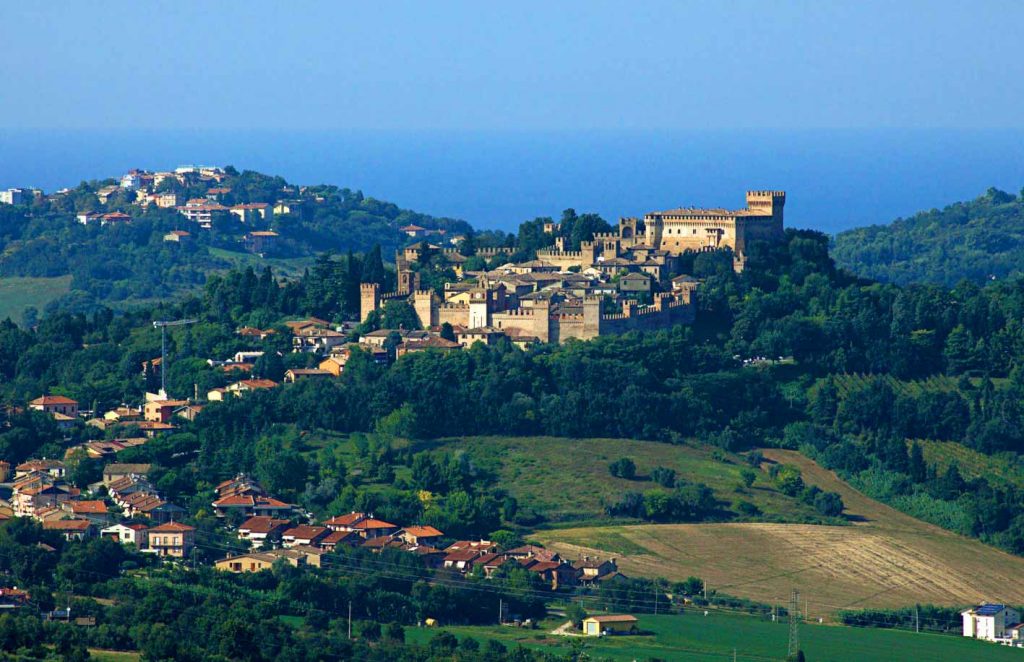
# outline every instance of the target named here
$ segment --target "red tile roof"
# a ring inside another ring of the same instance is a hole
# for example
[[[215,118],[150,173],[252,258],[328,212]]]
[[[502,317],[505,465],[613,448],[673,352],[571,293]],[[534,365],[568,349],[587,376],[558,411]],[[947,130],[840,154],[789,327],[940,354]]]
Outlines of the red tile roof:
[[[172,521],[150,529],[150,532],[182,532],[195,531],[194,527],[177,522]]]
[[[283,536],[299,540],[313,540],[330,532],[327,528],[318,526],[300,525],[284,531]]]
[[[66,520],[54,520],[44,521],[42,524],[44,530],[71,531],[85,531],[93,525],[90,521],[81,519],[68,519]]]
[[[418,538],[425,537],[436,537],[443,536],[443,533],[437,529],[431,526],[411,526],[403,529],[403,532]]]
[[[45,395],[31,401],[30,405],[56,405],[60,404],[69,405],[76,405],[79,403],[72,399],[63,396],[55,395]]]
[[[71,502],[70,507],[72,512],[78,514],[107,514],[107,507],[106,503],[100,500],[93,500],[91,501],[77,501]]]

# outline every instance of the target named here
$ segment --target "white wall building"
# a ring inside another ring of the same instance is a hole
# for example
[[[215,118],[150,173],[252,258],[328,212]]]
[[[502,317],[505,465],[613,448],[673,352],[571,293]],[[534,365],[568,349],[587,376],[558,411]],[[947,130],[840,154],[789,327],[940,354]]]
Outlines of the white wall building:
[[[1024,640],[1019,639],[1020,633],[1020,615],[1017,610],[1002,604],[992,604],[986,603],[972,609],[961,612],[963,620],[963,636],[975,638],[1012,645],[1024,645]]]

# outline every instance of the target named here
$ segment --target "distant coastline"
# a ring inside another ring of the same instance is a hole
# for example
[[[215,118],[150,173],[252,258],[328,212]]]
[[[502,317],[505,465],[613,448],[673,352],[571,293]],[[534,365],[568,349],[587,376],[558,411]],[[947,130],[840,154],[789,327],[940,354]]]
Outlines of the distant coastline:
[[[610,220],[659,208],[691,204],[737,206],[736,191],[755,186],[787,189],[794,200],[787,213],[791,225],[833,233],[853,227],[888,222],[897,217],[979,195],[991,185],[1017,192],[1024,186],[1024,130],[808,130],[519,132],[210,130],[189,131],[21,130],[0,129],[0,187],[35,186],[51,191],[91,177],[117,175],[132,167],[156,167],[197,162],[232,165],[281,175],[300,183],[334,183],[426,213],[461,218],[481,228],[515,229],[520,222],[538,216],[556,216],[566,207],[598,212]]]

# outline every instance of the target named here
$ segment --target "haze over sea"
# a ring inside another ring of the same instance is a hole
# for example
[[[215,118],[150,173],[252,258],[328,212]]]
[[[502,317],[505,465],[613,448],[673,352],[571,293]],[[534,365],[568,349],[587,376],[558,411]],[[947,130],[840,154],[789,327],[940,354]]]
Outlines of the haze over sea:
[[[153,131],[0,130],[0,188],[35,185],[49,192],[87,179],[116,176],[133,167],[164,169],[186,164],[231,165],[283,176],[292,183],[333,183],[422,212],[465,219],[482,228],[514,230],[521,221],[540,216],[558,216],[565,207],[598,212],[608,219],[678,206],[741,207],[746,188],[774,188],[787,190],[787,226],[815,228],[830,233],[857,226],[878,223],[979,195],[992,185],[1017,194],[1024,185],[1024,130],[772,130],[516,132],[373,131],[335,132],[247,130]]]

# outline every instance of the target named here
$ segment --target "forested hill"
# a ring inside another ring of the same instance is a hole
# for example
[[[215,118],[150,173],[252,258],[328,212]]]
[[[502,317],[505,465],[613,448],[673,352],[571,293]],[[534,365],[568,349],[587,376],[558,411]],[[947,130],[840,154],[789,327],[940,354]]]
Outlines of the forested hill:
[[[146,200],[144,190],[123,188],[118,179],[91,180],[69,189],[29,199],[18,205],[0,204],[0,310],[0,317],[22,318],[15,301],[29,303],[41,313],[58,309],[88,311],[102,305],[158,300],[201,289],[209,275],[249,264],[258,269],[271,264],[280,273],[301,274],[319,253],[369,252],[377,245],[386,259],[411,240],[402,227],[412,225],[443,239],[472,231],[467,222],[417,213],[346,188],[329,185],[296,186],[279,177],[227,167],[213,178],[191,173],[171,175],[147,194],[174,196],[166,209]],[[197,204],[210,206],[211,226],[205,229],[176,209]],[[264,204],[277,210],[273,217],[239,216],[242,207]],[[247,240],[253,231],[277,233],[274,243],[256,247]],[[52,290],[55,282],[65,289],[63,296],[49,302],[36,294],[43,289]],[[187,241],[167,241],[172,231],[187,231]],[[117,220],[99,217],[104,214],[123,214]]]
[[[863,277],[900,284],[927,282],[952,286],[964,279],[976,282],[1002,278],[1021,272],[1024,261],[1024,199],[991,187],[985,194],[972,201],[955,203],[941,210],[924,211],[906,219],[899,219],[887,225],[875,225],[846,231],[835,237],[831,253],[838,265]]]

